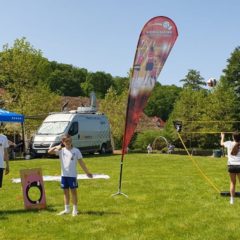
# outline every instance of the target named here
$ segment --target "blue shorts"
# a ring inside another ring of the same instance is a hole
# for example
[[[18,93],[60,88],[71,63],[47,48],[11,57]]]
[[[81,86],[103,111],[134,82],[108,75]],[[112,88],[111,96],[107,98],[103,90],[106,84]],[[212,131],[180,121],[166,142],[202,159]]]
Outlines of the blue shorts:
[[[78,184],[77,179],[76,177],[68,177],[62,176],[61,179],[61,188],[64,189],[69,189],[67,188],[73,189],[78,188]]]

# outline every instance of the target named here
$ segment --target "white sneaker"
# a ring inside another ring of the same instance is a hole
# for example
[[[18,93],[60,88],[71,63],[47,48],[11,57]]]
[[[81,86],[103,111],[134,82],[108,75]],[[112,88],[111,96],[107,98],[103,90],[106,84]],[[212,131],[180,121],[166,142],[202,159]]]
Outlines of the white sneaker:
[[[73,217],[78,215],[78,211],[73,211],[72,214]]]
[[[70,210],[64,210],[60,212],[56,215],[63,215],[71,213],[70,212]]]
[[[232,198],[230,198],[230,204],[234,204],[234,199]]]

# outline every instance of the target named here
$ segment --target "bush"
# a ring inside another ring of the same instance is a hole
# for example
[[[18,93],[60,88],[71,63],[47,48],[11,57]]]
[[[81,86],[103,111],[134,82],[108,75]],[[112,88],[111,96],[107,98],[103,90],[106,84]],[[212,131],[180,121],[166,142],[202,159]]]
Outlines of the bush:
[[[152,144],[156,137],[157,137],[161,136],[162,132],[163,131],[159,131],[155,130],[157,131],[145,131],[137,134],[135,141],[132,143],[132,147],[135,149],[139,149],[146,150],[148,144]]]

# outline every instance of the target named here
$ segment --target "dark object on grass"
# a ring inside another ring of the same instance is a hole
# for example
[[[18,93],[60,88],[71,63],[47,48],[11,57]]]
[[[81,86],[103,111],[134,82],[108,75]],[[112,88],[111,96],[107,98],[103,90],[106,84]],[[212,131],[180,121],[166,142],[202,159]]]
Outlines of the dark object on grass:
[[[230,196],[230,192],[228,191],[224,191],[220,192],[220,195],[224,197],[229,197]],[[235,197],[240,197],[240,192],[235,192]]]

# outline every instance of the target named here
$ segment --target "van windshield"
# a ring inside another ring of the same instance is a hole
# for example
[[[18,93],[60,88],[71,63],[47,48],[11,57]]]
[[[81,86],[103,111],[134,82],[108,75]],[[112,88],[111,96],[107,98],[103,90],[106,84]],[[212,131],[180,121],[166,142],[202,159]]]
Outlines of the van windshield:
[[[37,133],[40,134],[54,135],[63,133],[67,126],[68,126],[69,122],[61,122],[57,121],[59,122],[44,122],[40,127]]]

